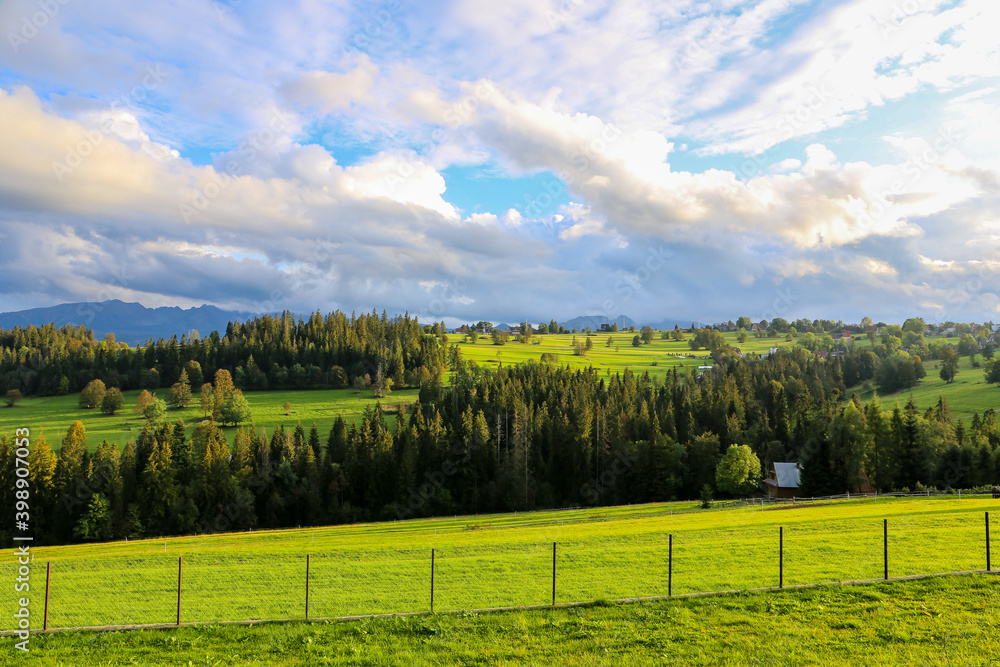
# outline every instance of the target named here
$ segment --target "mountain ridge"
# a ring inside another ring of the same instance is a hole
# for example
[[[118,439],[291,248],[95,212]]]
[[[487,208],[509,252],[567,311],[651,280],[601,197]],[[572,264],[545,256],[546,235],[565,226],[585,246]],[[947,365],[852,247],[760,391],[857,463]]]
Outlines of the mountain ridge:
[[[65,325],[86,326],[94,332],[94,337],[100,339],[110,332],[115,335],[116,340],[134,345],[161,338],[168,339],[174,335],[181,336],[195,329],[204,337],[214,331],[224,333],[229,322],[246,320],[255,317],[255,313],[224,310],[208,304],[192,308],[168,307],[148,308],[137,302],[126,302],[117,299],[100,302],[81,302],[60,304],[55,306],[0,313],[0,329],[10,329],[19,326],[54,324],[59,328]]]

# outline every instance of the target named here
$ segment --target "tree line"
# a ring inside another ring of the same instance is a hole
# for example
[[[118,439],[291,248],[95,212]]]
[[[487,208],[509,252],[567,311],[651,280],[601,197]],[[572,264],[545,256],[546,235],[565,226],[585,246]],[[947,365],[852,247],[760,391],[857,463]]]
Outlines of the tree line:
[[[34,438],[30,457],[33,520],[39,542],[51,543],[430,516],[695,498],[737,488],[719,472],[745,470],[748,457],[725,458],[733,445],[749,449],[765,469],[771,462],[796,461],[802,464],[804,492],[811,494],[842,492],[870,484],[882,490],[930,486],[964,488],[1000,482],[1000,433],[993,410],[966,422],[953,420],[945,400],[922,413],[912,404],[883,407],[876,399],[863,405],[856,395],[844,404],[846,359],[824,360],[797,346],[761,361],[719,350],[715,367],[701,374],[673,368],[663,379],[633,372],[613,373],[531,362],[488,369],[463,359],[456,345],[445,354],[450,372],[448,384],[427,382],[409,407],[369,406],[359,423],[338,418],[326,434],[313,425],[291,424],[269,432],[255,427],[231,427],[229,440],[220,415],[233,391],[226,370],[216,371],[212,417],[188,434],[184,423],[150,419],[138,437],[121,448],[104,440],[91,454],[82,422],[74,424],[61,440],[58,457],[44,437]],[[1,437],[0,487],[13,485],[12,441]],[[4,505],[0,533],[13,526],[12,508]]]
[[[93,379],[120,390],[168,388],[177,383],[185,371],[191,387],[199,388],[220,369],[228,370],[240,390],[333,388],[372,383],[379,372],[397,386],[413,386],[440,380],[445,368],[445,348],[436,332],[443,333],[443,324],[423,326],[407,314],[390,318],[385,313],[347,314],[337,311],[324,317],[317,311],[304,320],[286,311],[280,315],[265,315],[243,322],[231,322],[224,333],[214,332],[203,339],[197,336],[154,340],[133,348],[109,335],[98,341],[86,326],[29,326],[0,331],[0,396],[16,390],[21,395],[63,395],[82,391]]]

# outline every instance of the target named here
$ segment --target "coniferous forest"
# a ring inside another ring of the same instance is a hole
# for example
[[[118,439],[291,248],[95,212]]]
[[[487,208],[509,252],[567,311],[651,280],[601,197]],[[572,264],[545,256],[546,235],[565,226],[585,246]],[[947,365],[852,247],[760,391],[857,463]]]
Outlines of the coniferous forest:
[[[305,423],[267,432],[252,426],[233,428],[208,419],[189,434],[183,423],[151,419],[136,439],[121,448],[105,441],[93,448],[79,422],[58,442],[33,439],[30,460],[33,520],[41,542],[52,543],[545,508],[691,499],[716,491],[716,467],[731,444],[747,445],[761,462],[800,461],[804,491],[814,496],[874,486],[881,490],[974,487],[1000,482],[1000,433],[994,411],[975,416],[969,427],[953,420],[944,400],[921,414],[914,405],[862,404],[848,388],[877,376],[880,360],[871,350],[850,351],[842,358],[823,359],[796,345],[768,359],[743,358],[724,346],[714,349],[715,367],[701,375],[673,370],[662,379],[630,372],[610,373],[533,362],[490,369],[465,361],[457,347],[446,345],[438,325],[425,329],[410,317],[314,315],[304,322],[287,314],[231,324],[224,335],[156,342],[137,349],[93,338],[85,327],[33,327],[0,333],[0,373],[5,389],[17,388],[29,394],[78,391],[95,379],[117,388],[171,387],[184,374],[194,386],[213,381],[219,396],[236,389],[344,387],[360,375],[381,374],[404,386],[420,387],[418,400],[403,409],[391,427],[382,406],[375,403],[358,423],[337,420],[327,434]],[[13,433],[0,438],[1,484],[13,487]],[[13,506],[5,503],[0,527],[13,526]]]

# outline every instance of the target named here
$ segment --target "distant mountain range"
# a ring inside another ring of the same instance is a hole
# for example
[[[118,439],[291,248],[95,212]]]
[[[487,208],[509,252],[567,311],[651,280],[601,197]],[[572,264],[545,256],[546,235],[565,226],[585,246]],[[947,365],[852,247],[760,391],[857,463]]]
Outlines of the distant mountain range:
[[[51,307],[4,313],[0,313],[0,329],[10,329],[16,326],[41,325],[52,323],[60,327],[67,324],[84,325],[92,329],[96,338],[101,339],[108,333],[114,333],[117,340],[131,345],[161,338],[168,339],[174,335],[181,336],[195,329],[203,338],[213,331],[224,333],[230,321],[243,321],[255,317],[254,313],[224,310],[208,305],[186,309],[174,307],[147,308],[138,303],[128,303],[117,300],[101,302],[69,303]]]
[[[619,329],[627,329],[631,326],[640,327],[635,321],[624,315],[620,315],[613,320],[603,315],[595,316],[580,316],[559,324],[568,331],[575,329],[582,331],[589,327],[594,331],[600,330],[602,324],[610,324],[617,323]]]
[[[658,322],[644,322],[640,324],[625,315],[620,315],[613,320],[605,316],[580,316],[567,321],[560,324],[568,331],[572,331],[573,328],[583,331],[589,326],[594,331],[599,331],[602,324],[611,324],[617,321],[619,330],[627,330],[631,325],[640,330],[642,326],[649,325],[655,330],[664,330],[673,329],[675,325],[681,328],[688,328],[692,325],[692,320],[666,320]]]
[[[168,339],[174,335],[180,337],[196,329],[203,338],[213,331],[224,333],[229,322],[236,321],[242,322],[255,317],[255,313],[224,310],[208,305],[186,309],[175,307],[148,308],[138,303],[127,303],[117,299],[101,302],[68,303],[46,308],[39,308],[14,312],[0,313],[0,329],[10,329],[16,326],[55,324],[60,327],[67,324],[88,326],[100,340],[108,333],[114,333],[118,341],[134,345],[161,338]],[[575,329],[583,331],[588,327],[598,332],[602,324],[617,322],[619,329],[626,330],[631,326],[640,327],[635,321],[622,314],[613,320],[604,315],[578,316],[560,324],[568,331]],[[684,328],[691,325],[689,321],[666,321],[651,325],[657,329],[672,329],[675,323]],[[508,330],[511,325],[502,322],[495,327]]]

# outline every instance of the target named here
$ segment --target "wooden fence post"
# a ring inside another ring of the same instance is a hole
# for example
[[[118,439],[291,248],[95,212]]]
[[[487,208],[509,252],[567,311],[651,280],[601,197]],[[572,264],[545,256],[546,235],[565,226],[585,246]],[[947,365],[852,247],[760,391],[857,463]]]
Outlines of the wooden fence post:
[[[43,631],[47,631],[47,626],[49,603],[50,576],[51,574],[51,564],[50,560],[47,564],[45,599],[44,607],[43,626]]]
[[[783,526],[779,526],[779,588],[783,588]]]
[[[435,549],[431,548],[431,565],[430,588],[430,610],[432,614],[434,611],[434,603],[435,581]]]
[[[553,554],[552,567],[552,605],[554,606],[556,603],[556,555],[557,551],[556,542],[553,542],[553,549],[552,556]]]
[[[888,549],[888,538],[887,519],[883,519],[883,543],[884,565],[884,580],[889,580]]]
[[[669,534],[668,539],[668,597],[672,596],[672,534]]]
[[[177,602],[176,625],[180,626],[181,620],[181,607],[182,585],[182,556],[178,556],[178,579],[177,598]]]

